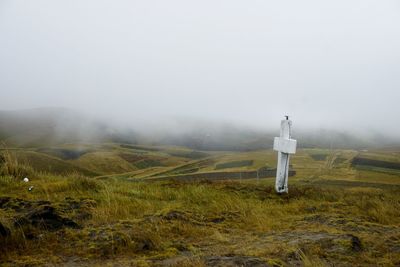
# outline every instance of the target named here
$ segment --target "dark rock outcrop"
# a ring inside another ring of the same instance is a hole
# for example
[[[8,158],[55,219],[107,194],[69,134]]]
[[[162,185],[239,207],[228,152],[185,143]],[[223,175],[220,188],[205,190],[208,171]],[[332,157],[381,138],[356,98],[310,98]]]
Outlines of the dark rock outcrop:
[[[15,225],[24,225],[28,224],[36,227],[43,228],[49,230],[57,230],[66,227],[75,228],[79,228],[79,225],[71,219],[63,217],[53,206],[49,205],[42,205],[22,216],[17,219]]]
[[[349,236],[350,238],[351,245],[351,249],[356,252],[358,252],[362,251],[363,247],[362,246],[361,240],[356,236],[350,234]]]
[[[93,199],[77,199],[67,198],[63,201],[59,202],[53,202],[42,200],[33,201],[10,197],[0,197],[0,209],[6,210],[14,213],[13,219],[14,221],[14,225],[20,227],[22,226],[27,232],[31,233],[33,228],[38,228],[53,231],[66,227],[73,228],[78,228],[80,227],[78,223],[91,217],[92,208],[97,204]],[[4,226],[0,227],[0,235],[4,236],[8,234],[8,232]]]
[[[0,237],[6,237],[10,235],[11,233],[9,229],[0,222]]]

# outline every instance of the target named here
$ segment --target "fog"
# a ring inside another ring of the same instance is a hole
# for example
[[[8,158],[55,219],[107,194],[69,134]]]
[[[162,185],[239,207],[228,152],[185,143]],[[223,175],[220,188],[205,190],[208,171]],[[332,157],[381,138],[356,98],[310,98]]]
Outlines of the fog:
[[[0,8],[0,110],[11,110],[53,106],[70,108],[126,125],[176,125],[165,123],[169,120],[227,122],[261,129],[276,128],[284,115],[290,115],[296,127],[304,129],[333,129],[341,131],[376,132],[393,137],[400,134],[400,2],[396,0],[372,1],[237,1],[229,0],[197,1],[101,1],[97,0],[77,1],[33,1],[1,0]]]

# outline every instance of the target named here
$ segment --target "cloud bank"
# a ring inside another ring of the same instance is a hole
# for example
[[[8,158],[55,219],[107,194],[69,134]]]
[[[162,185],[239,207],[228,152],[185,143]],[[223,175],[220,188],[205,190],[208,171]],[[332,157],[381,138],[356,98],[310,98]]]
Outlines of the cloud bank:
[[[94,1],[18,1],[5,0],[0,2],[0,109],[22,109],[49,106],[60,106],[76,109],[125,124],[161,124],[168,118],[200,119],[232,122],[262,129],[277,125],[283,116],[289,114],[300,128],[330,128],[363,132],[378,132],[393,136],[400,136],[400,49],[400,3],[394,0],[376,1],[237,1],[220,0],[216,1]]]

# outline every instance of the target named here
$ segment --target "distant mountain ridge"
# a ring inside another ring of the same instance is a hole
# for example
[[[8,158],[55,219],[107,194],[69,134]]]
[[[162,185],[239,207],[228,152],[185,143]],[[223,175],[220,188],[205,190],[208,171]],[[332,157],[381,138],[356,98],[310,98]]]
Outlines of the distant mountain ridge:
[[[71,143],[96,143],[109,142],[154,145],[172,145],[183,146],[198,150],[220,150],[243,151],[267,149],[272,147],[274,136],[278,136],[279,130],[263,131],[226,124],[209,123],[205,122],[197,123],[192,122],[189,126],[183,122],[175,127],[181,127],[186,131],[176,131],[144,129],[136,129],[134,125],[130,125],[122,129],[109,123],[66,108],[40,108],[36,109],[8,111],[0,111],[0,140],[10,146],[25,147],[40,147]],[[315,148],[351,148],[361,149],[373,147],[394,146],[399,147],[399,142],[381,137],[363,139],[349,134],[321,129],[316,131],[294,131],[294,136],[298,141],[299,147]]]
[[[130,131],[119,132],[105,123],[75,111],[64,108],[38,108],[38,109],[7,111],[0,111],[0,140],[5,143],[12,146],[35,147],[54,145],[66,143],[86,143],[109,142],[135,142],[135,134]]]

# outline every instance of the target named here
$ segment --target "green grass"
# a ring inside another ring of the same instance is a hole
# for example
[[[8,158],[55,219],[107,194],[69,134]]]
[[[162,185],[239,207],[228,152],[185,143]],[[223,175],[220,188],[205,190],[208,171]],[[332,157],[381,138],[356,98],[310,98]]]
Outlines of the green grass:
[[[310,155],[314,160],[319,161],[323,161],[327,159],[328,155],[329,154],[310,154]]]
[[[36,171],[41,172],[47,172],[61,174],[66,174],[72,172],[78,172],[88,176],[95,176],[99,174],[94,171],[88,169],[82,166],[78,166],[64,160],[61,160],[57,158],[41,154],[34,152],[29,151],[27,152],[20,152],[18,156],[20,161],[24,164],[32,166]]]
[[[252,166],[253,164],[253,160],[244,160],[240,161],[235,161],[227,162],[216,164],[215,168],[216,170],[221,169],[235,168],[239,167]]]
[[[323,160],[313,160],[310,156],[316,150],[300,150],[291,159],[297,175],[289,179],[289,195],[277,195],[273,188],[274,179],[212,182],[208,181],[188,182],[167,181],[163,182],[150,182],[134,180],[140,177],[189,171],[196,168],[200,171],[212,171],[217,164],[247,161],[252,161],[253,165],[233,166],[232,170],[245,170],[276,164],[276,154],[271,151],[259,151],[242,153],[224,153],[216,152],[204,160],[187,161],[178,157],[164,158],[168,148],[160,148],[156,151],[148,150],[139,157],[133,150],[111,144],[79,157],[70,164],[91,170],[113,168],[112,174],[89,178],[78,171],[61,174],[43,171],[37,172],[35,168],[19,161],[16,151],[7,155],[0,176],[0,223],[12,232],[10,236],[0,238],[0,263],[15,266],[68,265],[72,264],[101,266],[118,264],[124,266],[210,266],[210,257],[216,257],[220,260],[244,260],[248,257],[277,266],[398,266],[400,262],[400,176],[396,173],[366,169],[353,168],[350,162],[358,151],[325,151],[328,156]],[[15,225],[15,220],[41,205],[51,205],[62,217],[75,221],[80,227],[54,230],[28,225],[23,226]],[[135,169],[132,165],[145,154],[146,159],[160,159],[164,166]],[[24,170],[30,170],[32,179],[28,184],[20,181]],[[6,206],[1,207],[4,196],[11,198]],[[130,157],[120,157],[120,153],[128,153]],[[35,189],[27,191],[31,184]],[[21,151],[30,155],[31,151]]]
[[[26,184],[4,177],[0,179],[2,196],[17,197],[32,201],[47,200],[56,205],[62,204],[66,196],[78,200],[84,198],[92,199],[96,205],[90,209],[92,218],[80,222],[82,229],[65,229],[62,236],[42,230],[40,244],[34,240],[24,239],[16,229],[12,228],[12,237],[16,240],[7,240],[6,246],[12,249],[3,252],[0,257],[1,260],[15,263],[16,253],[23,250],[25,255],[32,259],[46,262],[50,260],[54,265],[61,259],[75,256],[83,261],[95,263],[99,257],[107,261],[115,258],[140,259],[150,265],[154,258],[159,261],[180,256],[180,250],[190,251],[191,260],[203,258],[212,253],[225,254],[249,255],[265,260],[278,260],[285,263],[291,258],[291,251],[304,250],[308,258],[302,255],[295,258],[300,262],[331,262],[363,265],[373,262],[399,264],[399,258],[389,252],[390,246],[383,244],[387,238],[400,237],[398,226],[400,222],[399,189],[386,191],[381,189],[352,187],[344,188],[325,188],[292,184],[288,196],[275,194],[270,181],[238,183],[232,182],[206,183],[135,183],[116,180],[99,180],[76,176],[64,177],[48,176],[32,180],[35,190],[29,193],[26,189]],[[347,243],[348,239],[342,238],[350,232],[363,241],[364,247],[363,253],[354,253]],[[324,242],[319,240],[312,242],[319,235],[334,242],[335,238],[342,240],[339,249],[332,251],[324,251]],[[9,227],[12,216],[11,212],[3,217]],[[143,249],[143,243],[149,243],[150,248]],[[305,241],[291,244],[290,242],[297,239]],[[56,255],[56,259],[49,258],[49,254]],[[378,254],[377,245],[381,246]],[[374,234],[379,230],[380,235]]]
[[[164,166],[162,162],[158,160],[148,159],[145,159],[138,161],[134,163],[135,167],[139,168],[140,169],[144,169],[153,167]]]

